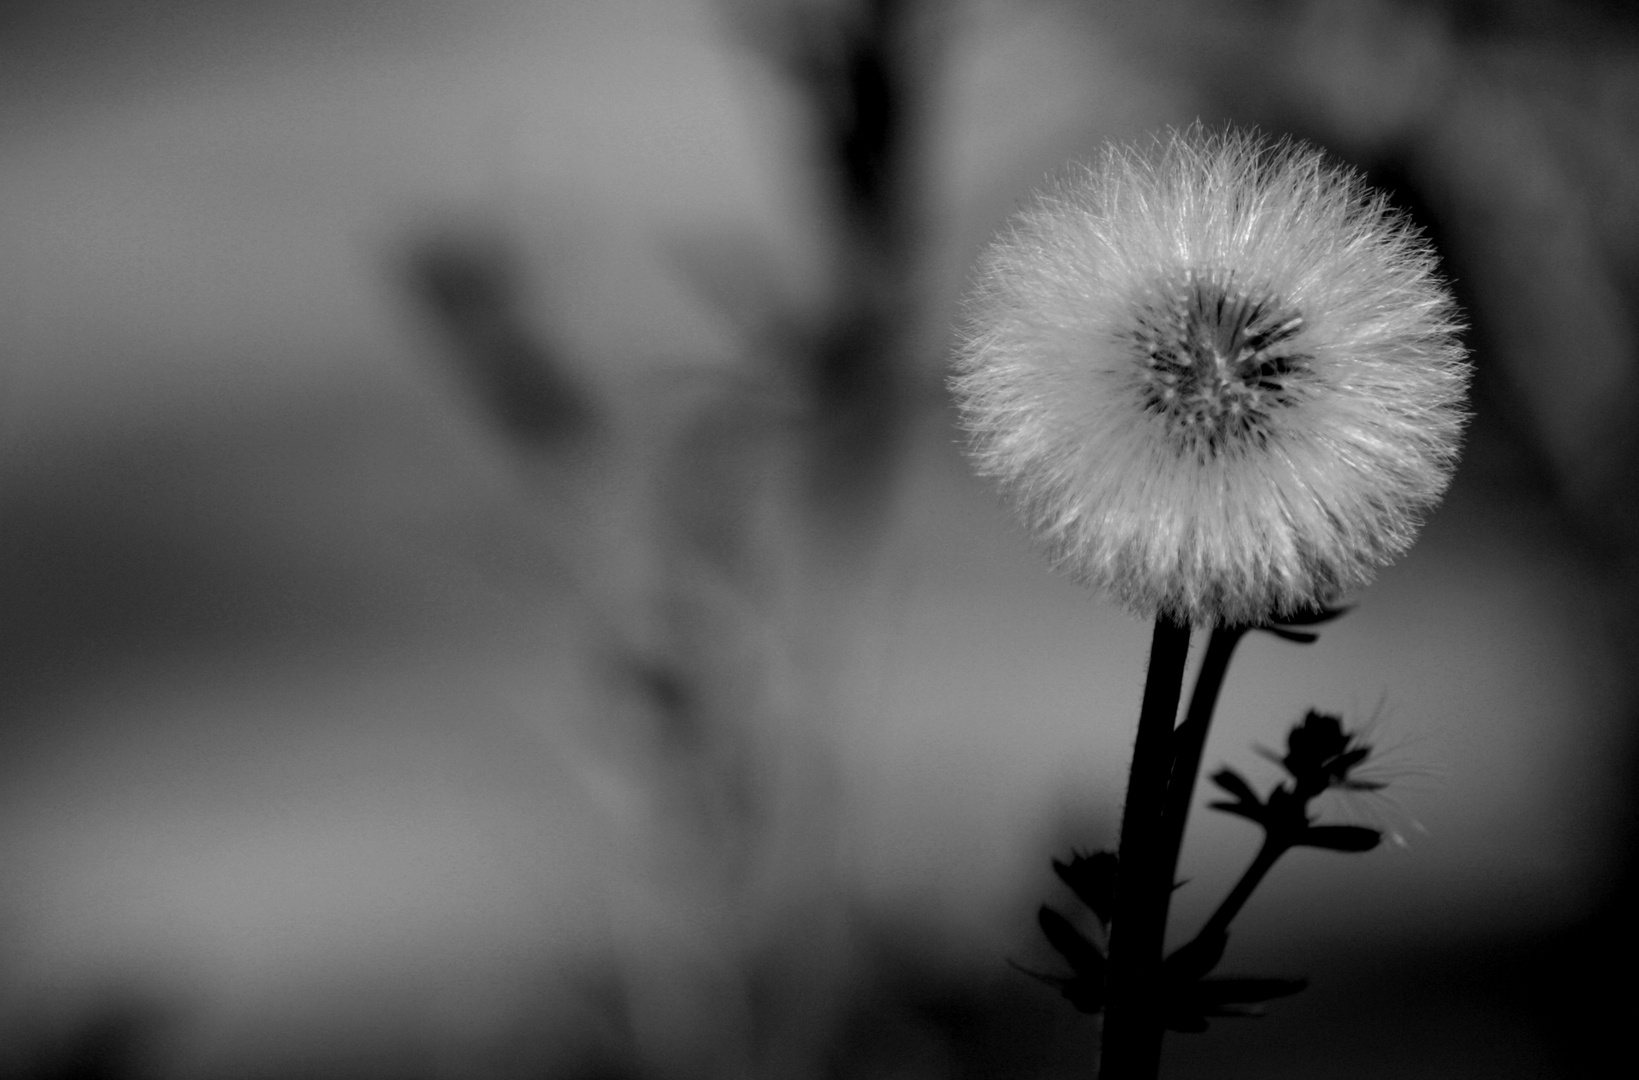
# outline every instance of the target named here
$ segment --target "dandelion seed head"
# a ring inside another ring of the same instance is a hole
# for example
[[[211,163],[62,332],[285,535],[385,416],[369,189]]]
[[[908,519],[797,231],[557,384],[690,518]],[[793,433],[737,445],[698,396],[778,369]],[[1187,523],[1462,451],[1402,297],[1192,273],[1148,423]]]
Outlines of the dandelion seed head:
[[[1133,303],[1134,343],[1142,361],[1138,392],[1145,410],[1158,416],[1178,449],[1203,461],[1244,444],[1266,445],[1277,412],[1302,400],[1309,359],[1291,343],[1303,326],[1302,314],[1281,305],[1279,297],[1238,286],[1231,272],[1190,270],[1159,284],[1152,294]]]
[[[1360,585],[1411,544],[1423,515],[1440,499],[1455,464],[1468,373],[1455,308],[1426,241],[1356,176],[1304,145],[1191,129],[1161,137],[1150,150],[1116,147],[1039,198],[984,255],[953,383],[980,470],[1003,481],[1058,565],[1148,617],[1162,611],[1192,622],[1254,622],[1320,604]]]

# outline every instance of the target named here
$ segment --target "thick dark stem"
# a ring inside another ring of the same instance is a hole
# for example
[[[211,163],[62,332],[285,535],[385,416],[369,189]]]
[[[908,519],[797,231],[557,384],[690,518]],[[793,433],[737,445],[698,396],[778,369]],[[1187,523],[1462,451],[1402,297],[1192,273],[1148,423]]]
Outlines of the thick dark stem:
[[[1163,1026],[1161,994],[1161,958],[1165,926],[1166,894],[1170,893],[1170,869],[1162,856],[1163,818],[1173,760],[1173,733],[1190,638],[1190,627],[1163,613],[1156,620],[1119,841],[1117,886],[1110,932],[1106,1006],[1100,1072],[1100,1080],[1154,1080],[1158,1070]]]
[[[1215,708],[1228,666],[1238,643],[1247,631],[1247,627],[1219,625],[1212,631],[1184,721],[1173,735],[1173,761],[1163,817],[1162,854],[1168,886],[1161,900],[1164,924],[1176,877],[1179,858],[1205,743]]]

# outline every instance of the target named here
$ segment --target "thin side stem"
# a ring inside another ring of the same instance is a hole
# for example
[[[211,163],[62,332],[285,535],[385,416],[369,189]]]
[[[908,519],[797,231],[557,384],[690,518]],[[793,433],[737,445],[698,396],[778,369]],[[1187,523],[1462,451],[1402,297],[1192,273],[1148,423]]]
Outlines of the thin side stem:
[[[1110,931],[1106,1005],[1100,1072],[1100,1080],[1154,1080],[1158,1072],[1162,1034],[1161,957],[1165,926],[1165,904],[1157,898],[1170,891],[1170,869],[1162,859],[1163,819],[1173,761],[1173,732],[1190,638],[1190,627],[1163,613],[1156,619],[1119,840],[1117,885]]]
[[[1289,850],[1290,844],[1267,835],[1265,841],[1254,859],[1235,886],[1222,902],[1197,935],[1198,940],[1227,936],[1228,927],[1265,876],[1282,854]]]
[[[1161,858],[1166,868],[1167,888],[1161,897],[1163,926],[1169,908],[1183,840],[1192,803],[1205,742],[1227,669],[1237,645],[1247,631],[1248,627],[1218,625],[1212,631],[1185,718],[1173,734],[1173,761],[1163,817],[1162,847]]]

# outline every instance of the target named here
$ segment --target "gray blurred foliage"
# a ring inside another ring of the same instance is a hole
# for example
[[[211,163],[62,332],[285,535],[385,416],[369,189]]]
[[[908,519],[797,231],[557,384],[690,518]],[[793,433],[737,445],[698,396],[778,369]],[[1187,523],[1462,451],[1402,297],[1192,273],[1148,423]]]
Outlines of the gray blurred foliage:
[[[1095,55],[1112,46],[1191,105],[1175,121],[1235,122],[1315,140],[1368,171],[1433,234],[1470,315],[1478,378],[1467,471],[1509,496],[1545,507],[1564,543],[1608,586],[1597,619],[1633,654],[1632,608],[1639,592],[1639,148],[1639,29],[1625,6],[1588,3],[1200,2],[939,5],[911,0],[746,0],[719,5],[719,30],[734,49],[773,74],[802,130],[825,250],[817,300],[783,288],[768,238],[721,228],[657,238],[681,286],[735,330],[741,359],[730,369],[678,367],[624,384],[602,378],[551,323],[556,254],[510,237],[502,220],[456,214],[407,229],[380,266],[408,320],[449,363],[439,383],[492,441],[503,486],[539,516],[539,549],[508,553],[570,597],[566,648],[597,716],[575,749],[585,782],[623,824],[606,856],[639,882],[631,909],[614,912],[614,958],[593,953],[553,1026],[496,1037],[517,1055],[474,1056],[472,1075],[711,1077],[1084,1075],[1093,1033],[1002,966],[980,978],[914,922],[862,913],[849,893],[839,838],[847,795],[826,732],[843,710],[837,679],[854,621],[870,594],[911,431],[944,423],[936,359],[952,312],[942,258],[978,227],[985,208],[941,204],[935,162],[947,59],[968,24],[1044,20]],[[209,565],[220,551],[196,535],[180,548],[163,535],[197,503],[152,476],[218,455],[240,432],[181,438],[159,431],[144,456],[86,450],[90,509],[58,505],[45,480],[10,481],[5,590],[14,621],[3,699],[17,712],[112,660],[97,643],[128,623],[128,638],[233,632],[234,619],[289,603],[277,581]],[[1578,935],[1520,944],[1512,963],[1451,948],[1406,961],[1432,972],[1417,992],[1349,956],[1335,957],[1357,1028],[1395,1023],[1486,987],[1499,998],[1467,1005],[1543,1031],[1551,1062],[1481,1061],[1469,1075],[1577,1075],[1608,1044],[1593,974],[1618,978],[1635,945],[1622,912],[1636,895],[1631,824],[1626,835],[1603,910]],[[172,1018],[117,988],[95,1014],[58,1030],[25,1032],[0,1057],[6,1076],[148,1076]],[[1414,1031],[1421,1058],[1339,1062],[1336,1044],[1377,1048],[1325,1021],[1276,1048],[1245,1032],[1225,1036],[1217,1062],[1178,1056],[1176,1075],[1457,1075],[1439,1029]],[[460,1066],[326,1052],[320,1045],[288,1069],[337,1075],[466,1075]],[[398,579],[337,565],[309,588],[366,623]],[[1027,157],[1048,161],[1093,150],[1051,131]],[[20,4],[8,16],[22,29],[50,15]],[[1011,189],[1011,162],[995,165],[992,190]]]

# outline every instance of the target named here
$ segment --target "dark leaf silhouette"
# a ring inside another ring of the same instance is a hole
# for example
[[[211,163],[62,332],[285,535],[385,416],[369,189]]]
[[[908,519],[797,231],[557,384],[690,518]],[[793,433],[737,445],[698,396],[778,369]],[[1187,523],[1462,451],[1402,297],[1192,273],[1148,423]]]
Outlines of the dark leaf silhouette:
[[[1070,861],[1052,860],[1055,873],[1094,914],[1102,924],[1108,925],[1113,906],[1117,868],[1116,854],[1109,851],[1099,851],[1089,855],[1075,852]]]
[[[1267,808],[1245,779],[1232,769],[1225,767],[1214,773],[1210,779],[1217,786],[1235,798],[1231,801],[1216,801],[1209,804],[1211,808],[1244,817],[1259,823],[1265,823],[1268,816]]]
[[[1274,624],[1285,627],[1321,625],[1333,621],[1353,610],[1353,604],[1337,607],[1324,606],[1303,611],[1274,620]]]
[[[1345,729],[1340,717],[1311,709],[1289,732],[1285,756],[1276,759],[1293,778],[1302,797],[1309,798],[1328,788],[1340,787],[1358,790],[1375,790],[1381,786],[1370,781],[1352,780],[1349,773],[1369,757],[1373,748],[1360,742],[1356,734]],[[1265,750],[1265,756],[1274,757]]]
[[[1065,959],[1076,975],[1102,983],[1105,966],[1105,958],[1101,949],[1082,935],[1065,917],[1047,905],[1042,905],[1038,912],[1038,922],[1050,945]]]
[[[1227,933],[1204,933],[1176,950],[1166,958],[1164,965],[1164,976],[1169,984],[1175,986],[1185,986],[1195,983],[1213,969],[1222,957],[1227,944]]]
[[[1318,641],[1319,635],[1313,632],[1293,630],[1270,625],[1259,628],[1273,635],[1288,641],[1301,644],[1310,644]]]
[[[1170,989],[1166,1003],[1167,1025],[1170,1029],[1185,1032],[1199,1032],[1207,1029],[1209,1017],[1255,1017],[1263,1015],[1260,1003],[1298,993],[1308,985],[1306,980],[1292,979],[1241,977],[1216,977],[1202,979],[1188,985]]]
[[[1055,988],[1078,1010],[1089,1014],[1101,1012],[1104,1002],[1105,958],[1101,949],[1082,935],[1065,917],[1044,904],[1038,911],[1038,922],[1049,943],[1068,963],[1074,974],[1064,976],[1034,972],[1014,964],[1018,970]]]
[[[1234,1004],[1253,1004],[1296,994],[1307,987],[1307,980],[1260,977],[1244,977],[1224,976],[1200,980],[1196,988],[1202,999],[1219,1006]]]
[[[1319,634],[1311,631],[1293,629],[1293,627],[1317,626],[1331,621],[1350,611],[1349,607],[1318,607],[1277,619],[1253,628],[1299,644],[1311,644],[1318,640]]]
[[[1199,1033],[1208,1030],[1209,1023],[1203,1011],[1184,1006],[1170,1005],[1165,1011],[1165,1027],[1170,1030],[1187,1033]]]
[[[1078,1011],[1089,1014],[1097,1014],[1102,1011],[1104,997],[1102,983],[1096,984],[1088,980],[1033,971],[1013,962],[1007,961],[1014,969],[1055,989]]]
[[[1210,779],[1216,785],[1235,798],[1237,802],[1262,803],[1247,780],[1232,769],[1225,767],[1215,772]]]
[[[428,238],[408,253],[402,273],[411,294],[441,322],[454,348],[460,371],[495,423],[509,436],[531,445],[563,444],[591,434],[598,419],[595,405],[558,354],[539,338],[523,315],[520,274],[511,249],[489,236],[452,234]]]

